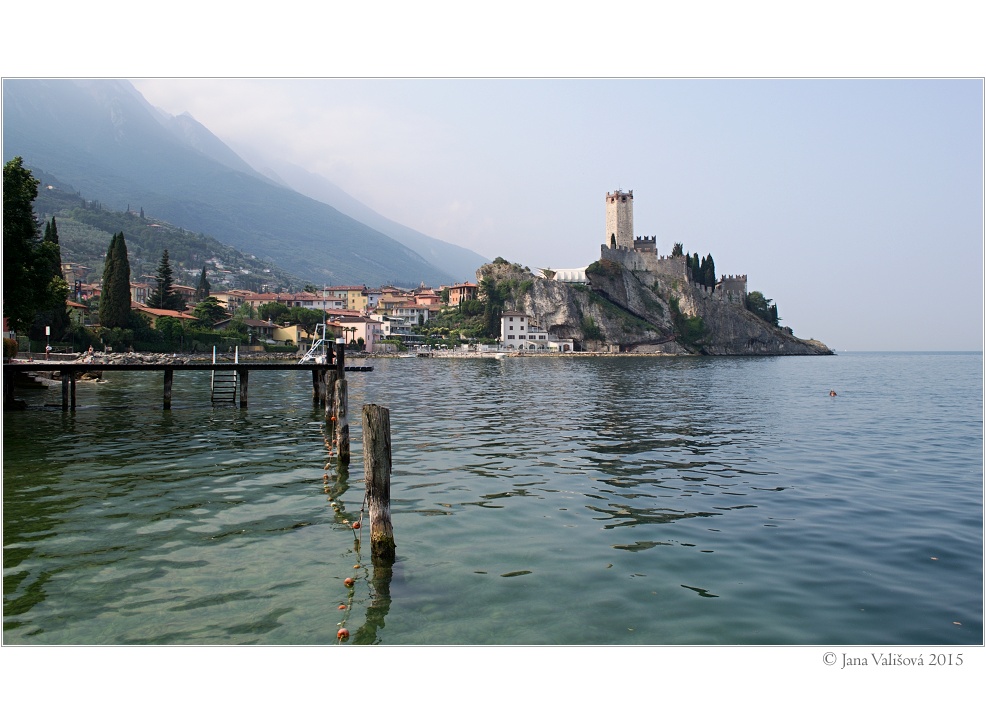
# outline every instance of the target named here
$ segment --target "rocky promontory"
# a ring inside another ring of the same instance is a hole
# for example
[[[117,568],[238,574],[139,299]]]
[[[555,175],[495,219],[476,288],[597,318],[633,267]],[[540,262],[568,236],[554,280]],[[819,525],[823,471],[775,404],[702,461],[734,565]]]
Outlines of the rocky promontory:
[[[559,338],[575,340],[586,351],[654,353],[677,355],[827,355],[833,352],[820,341],[799,339],[790,330],[765,321],[736,301],[724,301],[707,289],[680,277],[642,269],[630,269],[614,261],[604,259],[586,268],[587,284],[574,284],[541,277],[518,265],[499,261],[482,266],[476,273],[488,289],[495,288],[503,295],[506,306],[534,316],[542,328]]]

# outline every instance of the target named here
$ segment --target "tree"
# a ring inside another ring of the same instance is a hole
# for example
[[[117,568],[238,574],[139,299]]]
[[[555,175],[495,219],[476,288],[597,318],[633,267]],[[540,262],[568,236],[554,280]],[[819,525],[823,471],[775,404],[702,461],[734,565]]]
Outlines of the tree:
[[[206,268],[204,265],[200,277],[196,290],[196,299],[200,302],[210,297],[210,293],[211,291],[206,272]]]
[[[776,326],[778,325],[779,319],[776,304],[771,304],[772,300],[767,298],[759,291],[748,292],[745,302],[746,308],[760,318],[767,322]]]
[[[60,248],[55,217],[45,224],[45,229],[41,244],[38,250],[38,264],[48,264],[48,271],[45,275],[48,279],[44,296],[44,306],[38,310],[30,335],[34,339],[44,339],[47,335],[46,328],[50,328],[52,339],[62,339],[70,327],[70,320],[66,304],[69,291],[62,272]]]
[[[100,325],[107,328],[124,328],[129,327],[131,312],[130,271],[129,259],[123,232],[113,235],[104,266],[100,307]]]
[[[211,327],[229,316],[217,298],[210,296],[198,303],[192,312],[192,314],[204,323],[205,326]]]
[[[39,239],[39,224],[33,208],[39,182],[23,164],[22,157],[16,157],[5,164],[3,174],[3,250],[4,264],[3,313],[12,329],[25,333],[34,321],[39,310],[49,310],[64,306],[67,290],[61,275],[57,243],[45,242]]]
[[[678,242],[673,245],[671,257],[675,258],[684,256],[683,245],[681,242]]]
[[[258,318],[263,320],[266,319],[278,324],[282,323],[290,317],[290,308],[285,304],[278,302],[269,302],[259,306],[258,311]]]
[[[694,253],[691,257],[688,257],[690,274],[692,281],[701,282],[700,269],[700,263],[698,254]]]
[[[156,274],[156,289],[148,296],[147,305],[152,308],[184,311],[186,307],[184,300],[174,289],[173,275],[169,259],[168,250],[164,249]]]
[[[712,256],[710,253],[703,262],[703,266],[705,267],[703,284],[708,287],[714,288],[716,284],[716,274],[714,261]]]

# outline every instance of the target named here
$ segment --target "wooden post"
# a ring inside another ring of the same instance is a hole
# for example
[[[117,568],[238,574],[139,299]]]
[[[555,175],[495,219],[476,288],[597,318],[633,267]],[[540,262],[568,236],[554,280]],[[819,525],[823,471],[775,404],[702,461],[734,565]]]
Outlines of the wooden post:
[[[74,371],[70,371],[69,374],[70,398],[70,406],[73,411],[76,407],[76,375]]]
[[[62,410],[66,412],[69,408],[69,378],[65,373],[60,373],[61,379],[62,405]]]
[[[318,370],[312,370],[313,400],[313,405],[317,405],[321,403],[320,386],[320,374]]]
[[[244,409],[248,407],[248,369],[240,368],[238,372],[240,391],[240,408]]]
[[[366,484],[366,493],[370,522],[371,554],[375,563],[392,564],[396,558],[394,535],[391,521],[390,500],[390,480],[392,464],[391,441],[389,409],[371,404],[363,406],[362,414],[363,434],[364,472]]]
[[[334,406],[336,446],[340,464],[348,465],[350,461],[350,432],[348,418],[348,382],[343,378],[335,381],[335,397]]]
[[[174,371],[171,367],[164,371],[164,384],[163,407],[164,410],[170,410],[172,401],[172,390]]]
[[[334,347],[336,351],[335,358],[336,356],[336,370],[338,374],[338,379],[345,379],[345,349],[344,344],[335,343]]]
[[[337,379],[337,371],[333,368],[329,368],[323,374],[324,392],[323,401],[326,419],[334,415],[335,386]]]

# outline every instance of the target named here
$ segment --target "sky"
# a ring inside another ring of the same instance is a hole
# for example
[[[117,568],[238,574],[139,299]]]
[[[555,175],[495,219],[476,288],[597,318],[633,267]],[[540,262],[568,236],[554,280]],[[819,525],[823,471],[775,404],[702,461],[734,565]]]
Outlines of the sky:
[[[355,79],[136,78],[130,80],[150,103],[172,114],[188,112],[249,161],[262,166],[264,154],[275,155],[324,176],[387,218],[492,259],[498,256],[534,269],[583,267],[598,258],[605,235],[605,193],[633,190],[635,235],[656,236],[661,255],[680,241],[687,252],[713,256],[718,274],[747,274],[748,286],[776,302],[782,321],[801,337],[819,339],[837,350],[981,350],[983,333],[983,82],[975,79]]]
[[[172,114],[188,112],[252,164],[269,153],[323,175],[377,212],[428,235],[535,269],[581,267],[597,259],[604,236],[605,193],[633,189],[636,235],[655,236],[662,255],[679,241],[689,253],[712,254],[718,274],[747,274],[748,286],[776,302],[781,320],[800,337],[818,339],[837,350],[983,350],[983,78],[986,74],[981,7],[963,0],[939,0],[934,10],[881,0],[832,0],[823,8],[780,0],[716,1],[690,4],[628,0],[614,7],[576,1],[501,0],[493,6],[438,0],[311,4],[302,12],[228,13],[221,4],[173,0],[167,11],[110,0],[97,3],[105,12],[61,0],[47,6],[59,22],[46,24],[43,53],[33,33],[10,33],[0,50],[4,77],[98,77],[130,79],[150,103]],[[4,12],[8,27],[34,27],[35,8],[16,4]]]

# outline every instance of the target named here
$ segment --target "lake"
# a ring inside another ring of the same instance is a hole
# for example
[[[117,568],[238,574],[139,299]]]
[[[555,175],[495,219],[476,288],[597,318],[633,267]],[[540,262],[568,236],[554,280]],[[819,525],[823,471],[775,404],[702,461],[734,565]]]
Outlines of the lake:
[[[31,409],[3,414],[4,644],[194,644],[335,645],[341,625],[352,633],[344,645],[983,645],[983,359],[980,353],[846,353],[829,357],[714,358],[602,357],[375,359],[373,372],[348,374],[353,462],[346,472],[326,455],[323,412],[312,407],[310,374],[294,371],[256,371],[250,376],[250,409],[210,406],[208,372],[175,373],[172,410],[161,410],[161,373],[106,373],[103,383],[79,383],[77,410],[61,412],[59,387],[20,393]],[[390,571],[372,566],[367,525],[354,533],[364,497],[360,408],[366,402],[390,408],[393,444],[392,510],[398,560]]]

